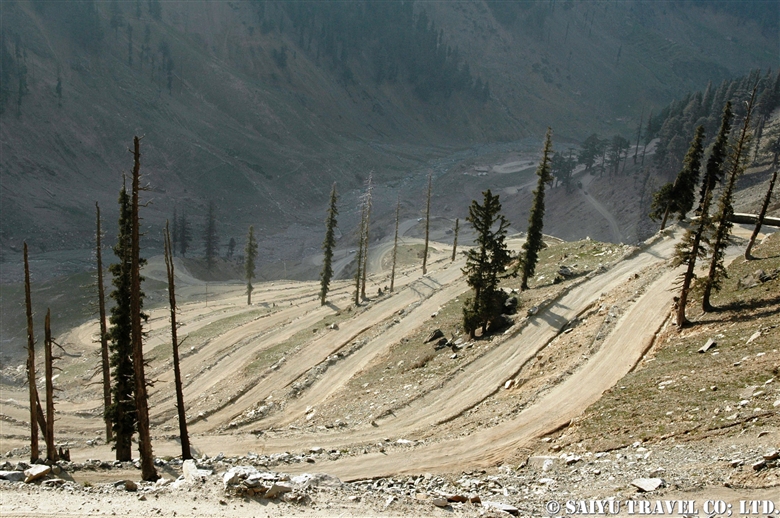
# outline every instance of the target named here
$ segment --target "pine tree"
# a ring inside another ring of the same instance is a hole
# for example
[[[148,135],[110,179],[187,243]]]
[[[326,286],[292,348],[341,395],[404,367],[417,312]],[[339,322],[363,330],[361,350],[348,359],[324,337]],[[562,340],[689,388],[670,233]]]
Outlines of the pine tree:
[[[522,263],[522,273],[521,290],[528,290],[528,279],[534,275],[539,253],[543,246],[543,227],[545,186],[552,178],[550,167],[550,155],[552,151],[551,136],[551,129],[548,128],[545,140],[542,159],[536,171],[538,178],[537,187],[534,193],[534,199],[530,214],[526,241],[523,246],[525,253]]]
[[[185,257],[192,239],[191,231],[189,222],[186,216],[186,214],[182,214],[180,218],[178,231],[179,245],[179,251],[183,257]]]
[[[338,212],[337,205],[338,196],[335,182],[331,191],[329,208],[327,212],[326,221],[326,235],[322,247],[324,254],[322,271],[320,276],[321,282],[321,286],[320,295],[321,305],[325,305],[326,299],[333,273],[332,265],[333,251],[336,243],[335,232]]]
[[[723,260],[733,224],[733,195],[737,180],[744,170],[750,141],[750,121],[754,104],[757,86],[756,81],[746,108],[746,112],[740,134],[730,158],[728,182],[720,197],[718,211],[714,221],[716,225],[715,233],[712,239],[712,254],[708,276],[702,279],[702,310],[706,312],[713,309],[710,301],[712,290],[719,291],[723,280],[727,275]]]
[[[688,322],[686,315],[687,301],[694,275],[696,260],[706,257],[706,248],[709,243],[708,233],[712,228],[712,221],[709,212],[713,194],[712,190],[722,167],[731,124],[732,113],[730,107],[730,103],[726,103],[723,113],[721,125],[706,167],[703,183],[703,191],[696,212],[700,217],[693,227],[687,230],[681,242],[677,245],[673,262],[673,266],[688,265],[681,279],[681,289],[677,304],[676,320],[678,328],[684,327]]]
[[[244,259],[245,273],[245,278],[247,282],[247,304],[251,306],[251,296],[253,289],[251,281],[255,276],[255,262],[258,252],[258,245],[255,239],[253,226],[250,226],[248,231],[247,240],[244,251],[245,255]]]
[[[204,257],[206,261],[206,266],[208,271],[211,272],[215,264],[215,261],[219,253],[219,246],[216,226],[215,209],[215,205],[213,201],[210,200],[204,226],[203,242],[204,244]]]
[[[111,264],[109,270],[113,277],[114,289],[110,295],[114,302],[110,318],[111,327],[109,331],[111,356],[110,363],[113,370],[112,402],[105,414],[111,422],[115,440],[116,460],[129,462],[132,458],[132,446],[131,439],[135,430],[134,417],[135,412],[134,389],[134,375],[130,311],[130,268],[132,224],[130,209],[130,199],[123,185],[119,197],[119,230],[114,251],[119,263]]]
[[[653,210],[650,214],[651,219],[655,220],[662,216],[661,230],[664,230],[669,214],[677,214],[679,221],[683,220],[685,216],[693,207],[695,199],[695,190],[698,183],[703,152],[704,126],[699,126],[696,131],[683,163],[683,166],[676,178],[674,184],[666,184],[654,195],[652,206]]]
[[[423,254],[422,273],[425,276],[427,272],[426,265],[427,267],[427,262],[429,243],[430,212],[431,191],[432,183],[432,173],[429,172],[428,177],[428,181],[426,201],[425,228],[425,238]]]
[[[501,278],[516,275],[516,270],[507,273],[507,268],[513,260],[505,242],[509,222],[500,214],[501,206],[498,195],[493,196],[490,190],[483,191],[483,205],[479,204],[477,200],[472,201],[467,219],[477,233],[477,246],[467,251],[466,265],[462,270],[467,277],[467,283],[474,289],[474,297],[467,300],[463,309],[464,320],[463,321],[464,329],[473,338],[477,329],[481,327],[482,333],[486,332],[488,324],[502,313],[504,301],[498,288],[498,283]]]

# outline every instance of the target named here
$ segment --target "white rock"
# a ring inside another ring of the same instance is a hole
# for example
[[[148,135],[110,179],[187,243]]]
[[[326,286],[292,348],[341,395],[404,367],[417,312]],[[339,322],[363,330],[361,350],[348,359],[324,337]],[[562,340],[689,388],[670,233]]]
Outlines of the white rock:
[[[45,476],[51,472],[51,467],[46,465],[37,464],[32,466],[28,469],[24,471],[25,478],[23,482],[28,483],[37,480]]]
[[[193,483],[203,481],[214,473],[212,470],[199,469],[193,459],[184,460],[182,467],[182,473],[185,479],[189,483]]]
[[[322,487],[337,488],[343,485],[339,478],[327,474],[319,473],[313,474],[305,473],[291,478],[291,482],[295,485],[303,488],[314,487]]]
[[[516,516],[519,515],[519,509],[511,505],[498,502],[487,501],[483,501],[482,506],[487,509],[491,509],[505,512]]]
[[[651,492],[661,487],[665,486],[664,480],[660,478],[640,478],[632,481],[631,484],[636,487],[642,492]]]
[[[288,485],[279,483],[274,483],[266,492],[264,495],[265,498],[271,499],[281,495],[288,492],[292,491],[293,488]]]

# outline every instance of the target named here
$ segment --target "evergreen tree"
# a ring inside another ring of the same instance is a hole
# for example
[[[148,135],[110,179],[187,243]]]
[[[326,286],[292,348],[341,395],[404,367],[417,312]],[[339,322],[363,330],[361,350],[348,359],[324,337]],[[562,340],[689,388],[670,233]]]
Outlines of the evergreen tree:
[[[723,111],[721,119],[721,125],[708,159],[704,177],[700,192],[699,208],[702,206],[706,191],[712,192],[717,184],[722,180],[723,174],[723,167],[728,151],[728,138],[731,128],[731,122],[733,115],[730,102],[726,102]],[[700,214],[699,210],[696,214]]]
[[[219,246],[216,226],[215,209],[215,205],[213,201],[210,200],[204,226],[204,233],[203,237],[204,247],[204,257],[206,261],[207,270],[210,272],[214,268],[215,261],[219,254]]]
[[[185,257],[192,239],[191,234],[190,225],[188,220],[186,214],[182,214],[179,221],[178,230],[179,247],[179,251],[183,257]]]
[[[320,295],[321,305],[325,305],[331,279],[333,275],[332,262],[333,254],[333,250],[336,244],[335,231],[337,224],[337,217],[338,213],[337,204],[338,196],[335,182],[332,187],[330,198],[330,203],[326,218],[326,233],[322,248],[324,253],[323,266],[320,277],[321,281],[321,286]]]
[[[712,242],[712,254],[708,276],[702,279],[702,310],[706,312],[713,309],[710,300],[712,290],[719,291],[722,281],[727,275],[723,260],[733,224],[733,195],[737,180],[744,170],[750,142],[750,121],[755,99],[757,82],[746,108],[746,113],[740,133],[729,161],[729,174],[728,181],[719,199],[718,212],[714,220],[716,227]]]
[[[226,257],[228,260],[232,259],[232,258],[234,254],[236,244],[236,240],[232,237],[231,237],[228,243],[227,249],[227,253]]]
[[[489,189],[483,192],[483,202],[481,206],[477,200],[472,201],[467,219],[477,233],[477,246],[468,250],[466,257],[466,265],[462,270],[467,277],[467,283],[474,289],[474,297],[466,300],[463,310],[463,321],[464,329],[472,339],[480,326],[483,334],[486,332],[488,324],[502,313],[504,300],[502,291],[498,289],[498,283],[501,278],[516,275],[516,270],[506,271],[512,260],[505,242],[507,230],[509,223],[504,216],[500,214],[501,206],[498,195],[493,196]]]
[[[677,304],[676,320],[678,328],[684,327],[688,322],[686,315],[687,300],[694,277],[695,266],[697,259],[706,257],[709,241],[708,234],[712,228],[712,221],[709,212],[715,184],[714,178],[718,176],[722,167],[731,124],[732,113],[730,107],[730,103],[726,103],[723,113],[721,125],[714,146],[707,163],[702,187],[703,191],[696,212],[700,217],[693,227],[687,230],[681,242],[677,245],[673,262],[673,266],[688,265],[681,279],[681,289]]]
[[[673,184],[669,183],[663,186],[658,192],[654,194],[652,206],[651,219],[655,220],[662,216],[661,231],[665,228],[667,219],[670,214],[677,214],[680,222],[693,207],[695,199],[695,189],[699,180],[699,173],[703,152],[704,127],[699,125],[684,161],[683,166]]]
[[[578,163],[585,165],[585,170],[590,172],[596,160],[602,154],[602,141],[597,134],[593,133],[582,142],[581,149],[578,155]]]
[[[119,196],[119,230],[114,252],[119,262],[110,265],[109,270],[113,277],[114,289],[110,295],[114,302],[109,321],[111,325],[109,330],[112,374],[112,402],[106,413],[112,424],[117,461],[132,461],[132,446],[131,439],[135,429],[134,371],[131,332],[130,286],[132,221],[130,211],[130,198],[124,185]]]
[[[258,252],[258,246],[254,236],[254,231],[253,226],[250,226],[248,231],[247,240],[244,251],[245,278],[247,282],[247,304],[251,306],[251,294],[253,290],[253,287],[251,282],[255,275],[255,262]]]
[[[543,227],[545,184],[551,181],[552,177],[550,165],[550,156],[552,151],[551,136],[551,129],[548,128],[544,145],[542,159],[536,171],[538,178],[537,187],[534,193],[534,199],[530,214],[526,241],[523,246],[525,252],[522,262],[522,273],[521,290],[528,290],[528,279],[534,275],[539,253],[543,246]]]

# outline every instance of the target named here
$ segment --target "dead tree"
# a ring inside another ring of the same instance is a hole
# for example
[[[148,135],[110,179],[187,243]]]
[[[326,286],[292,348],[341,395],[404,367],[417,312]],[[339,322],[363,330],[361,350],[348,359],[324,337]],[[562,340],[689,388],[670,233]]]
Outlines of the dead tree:
[[[173,363],[180,435],[182,451],[182,459],[192,459],[186,421],[186,415],[183,396],[181,374],[179,360],[177,331],[176,308],[174,275],[173,250],[169,231],[168,222],[166,222],[164,241],[164,252],[167,274],[171,324],[172,346]]]
[[[459,220],[457,217],[456,219],[454,231],[454,238],[452,256],[451,261],[454,262],[456,255],[458,241],[459,225]]]
[[[429,242],[429,233],[430,211],[431,192],[432,178],[432,173],[429,172],[428,178],[428,182],[426,204],[425,229],[425,239],[423,255],[422,272],[423,275],[426,275],[427,271],[427,262]]]
[[[396,266],[397,255],[398,233],[399,225],[400,203],[400,195],[398,198],[395,219],[395,230],[393,251],[392,260],[392,264],[390,286],[389,290],[392,292],[394,289],[394,282]]]
[[[773,173],[760,211],[757,217],[756,223],[747,247],[744,254],[745,259],[749,260],[753,259],[751,252],[761,228],[772,197],[774,187],[777,179],[778,171],[778,156],[780,153],[780,139],[778,139],[780,131],[778,131],[770,137],[774,140],[769,144],[768,149],[773,150],[773,162],[772,160]]]
[[[144,369],[142,328],[141,323],[140,254],[140,229],[139,206],[140,176],[140,138],[135,136],[133,149],[134,163],[132,181],[131,215],[132,225],[131,248],[131,321],[135,386],[136,416],[142,479],[146,481],[155,481],[159,478],[154,465],[149,424],[148,397]]]
[[[50,309],[47,309],[47,313],[45,319],[45,339],[44,343],[45,349],[45,369],[46,391],[46,425],[44,435],[47,451],[47,460],[53,462],[57,461],[57,452],[55,447],[54,434],[54,408],[53,365],[52,347],[53,341],[51,334],[50,321]]]
[[[31,301],[30,281],[28,257],[28,248],[26,242],[24,242],[23,249],[25,277],[25,295],[27,326],[27,346],[28,352],[27,369],[29,389],[30,411],[30,442],[31,450],[30,454],[31,462],[34,462],[39,459],[38,428],[38,410],[40,406],[38,398],[35,375],[35,354],[33,324]]]
[[[367,190],[365,195],[366,201],[365,223],[363,226],[364,235],[363,239],[364,245],[363,256],[362,275],[361,298],[366,300],[367,268],[368,270],[369,241],[370,221],[372,205],[372,192],[373,188],[372,181],[372,174],[369,174]]]
[[[106,412],[111,405],[111,387],[108,340],[108,334],[106,320],[105,297],[103,278],[102,253],[102,237],[100,213],[100,208],[96,201],[96,250],[97,272],[97,279],[99,310],[99,318],[103,383],[104,405],[104,417],[106,429],[106,438],[107,442],[111,441],[113,437],[112,432],[112,424]]]

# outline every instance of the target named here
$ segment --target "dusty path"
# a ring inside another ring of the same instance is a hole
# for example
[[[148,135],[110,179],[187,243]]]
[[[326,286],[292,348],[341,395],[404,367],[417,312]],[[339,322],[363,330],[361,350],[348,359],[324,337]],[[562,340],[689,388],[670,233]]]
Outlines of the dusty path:
[[[322,471],[335,474],[344,480],[353,480],[398,474],[419,473],[429,471],[445,472],[493,466],[512,456],[519,447],[530,445],[535,439],[567,423],[600,397],[603,392],[612,386],[633,368],[652,343],[655,335],[669,314],[672,296],[668,289],[679,272],[669,271],[658,279],[620,320],[617,328],[605,341],[599,351],[571,376],[555,387],[515,418],[495,427],[472,434],[464,438],[421,446],[412,451],[398,451],[386,454],[371,454],[320,465]]]

